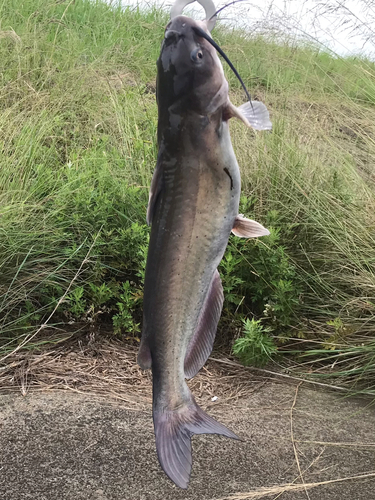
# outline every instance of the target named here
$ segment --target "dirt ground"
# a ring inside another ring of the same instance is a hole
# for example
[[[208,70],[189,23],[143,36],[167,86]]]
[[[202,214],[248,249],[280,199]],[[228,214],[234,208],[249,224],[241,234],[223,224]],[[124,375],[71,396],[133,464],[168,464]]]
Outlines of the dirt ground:
[[[235,441],[217,436],[197,436],[193,438],[193,470],[188,490],[180,490],[170,482],[159,467],[155,451],[151,412],[150,376],[144,375],[141,383],[128,377],[134,364],[133,353],[127,354],[128,368],[114,380],[111,370],[117,374],[125,353],[109,358],[72,350],[67,356],[55,351],[41,363],[36,357],[20,363],[13,361],[13,371],[2,375],[0,382],[0,499],[5,500],[180,500],[215,500],[224,499],[239,500],[265,498],[289,500],[375,500],[375,408],[365,400],[346,398],[341,394],[313,388],[305,383],[287,383],[259,376],[243,369],[227,367],[213,361],[194,379],[192,389],[200,403],[208,412],[238,434],[243,441]],[[138,368],[133,368],[134,378],[138,373]],[[103,383],[92,384],[99,377]],[[218,397],[216,402],[210,401],[214,395]],[[125,385],[121,390],[121,379]]]

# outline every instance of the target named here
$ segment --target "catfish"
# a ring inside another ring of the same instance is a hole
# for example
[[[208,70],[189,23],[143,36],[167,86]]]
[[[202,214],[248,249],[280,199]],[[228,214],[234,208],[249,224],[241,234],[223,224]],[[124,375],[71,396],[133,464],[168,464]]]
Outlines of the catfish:
[[[232,146],[229,131],[229,120],[233,117],[239,118],[248,126],[258,130],[271,130],[269,114],[264,104],[256,101],[249,102],[237,108],[229,100],[227,83],[219,57],[211,41],[212,15],[207,15],[206,21],[196,21],[187,16],[175,15],[167,25],[157,64],[158,148],[157,164],[152,178],[146,219],[151,229],[145,276],[143,326],[138,362],[142,369],[152,369],[153,387],[153,419],[157,454],[161,466],[170,479],[180,488],[187,488],[192,466],[191,437],[195,434],[218,434],[231,438],[238,439],[234,433],[205,413],[197,404],[186,382],[197,374],[211,353],[223,304],[223,289],[217,268],[224,254],[231,232],[240,237],[249,238],[268,235],[269,231],[260,224],[239,214],[240,184],[240,171]]]

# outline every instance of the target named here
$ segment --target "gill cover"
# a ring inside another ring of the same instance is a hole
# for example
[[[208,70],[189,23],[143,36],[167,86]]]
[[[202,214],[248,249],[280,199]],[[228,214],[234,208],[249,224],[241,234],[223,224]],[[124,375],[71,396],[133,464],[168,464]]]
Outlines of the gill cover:
[[[204,8],[206,14],[206,18],[205,20],[207,24],[208,30],[211,32],[214,27],[216,23],[217,16],[216,15],[216,9],[214,4],[212,0],[197,0],[200,5]],[[194,2],[196,0],[177,0],[172,7],[171,12],[171,19],[172,19],[182,14],[184,8],[189,4]]]

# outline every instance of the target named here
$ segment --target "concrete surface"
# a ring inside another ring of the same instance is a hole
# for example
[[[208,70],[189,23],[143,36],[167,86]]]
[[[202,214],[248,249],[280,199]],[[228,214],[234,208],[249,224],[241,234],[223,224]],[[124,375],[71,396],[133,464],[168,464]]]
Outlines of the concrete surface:
[[[168,480],[159,467],[155,452],[151,412],[125,409],[120,403],[85,395],[62,391],[29,393],[26,397],[16,394],[0,395],[0,499],[5,500],[177,500],[181,499],[208,500],[220,499],[239,492],[248,492],[258,488],[300,481],[296,458],[291,437],[293,432],[298,459],[305,483],[336,479],[375,471],[375,410],[362,401],[342,398],[335,394],[299,387],[294,407],[291,411],[296,394],[296,386],[269,381],[256,392],[232,405],[228,403],[209,408],[209,412],[243,438],[243,443],[216,436],[196,436],[193,440],[193,468],[190,486],[186,491],[178,489]],[[375,478],[349,481],[320,486],[306,491],[282,493],[282,500],[375,500]],[[266,498],[280,498],[275,494]]]

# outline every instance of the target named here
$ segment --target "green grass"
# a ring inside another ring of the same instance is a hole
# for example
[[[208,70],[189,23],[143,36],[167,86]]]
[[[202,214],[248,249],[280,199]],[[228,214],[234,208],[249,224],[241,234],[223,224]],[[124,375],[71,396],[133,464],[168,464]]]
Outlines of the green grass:
[[[52,330],[51,342],[56,342],[56,329],[73,322],[104,322],[114,326],[115,332],[138,336],[141,322],[143,278],[149,230],[145,224],[149,185],[156,158],[157,109],[155,99],[156,61],[168,16],[156,8],[143,12],[86,0],[51,2],[44,0],[0,0],[0,345],[0,356],[29,341],[37,345],[34,335],[56,309],[48,323]],[[274,344],[286,356],[292,356],[298,369],[316,370],[316,376],[338,376],[341,383],[375,392],[375,273],[375,190],[374,183],[375,135],[375,65],[364,59],[335,57],[317,47],[283,42],[218,27],[212,34],[234,63],[252,94],[270,108],[274,128],[272,133],[251,134],[241,123],[231,123],[232,140],[241,169],[243,188],[241,211],[271,228],[271,235],[254,242],[232,238],[220,268],[225,292],[225,304],[220,329],[222,338],[232,339],[245,320],[256,319],[272,354]],[[245,99],[234,75],[225,68],[231,89],[231,99],[238,105]]]

